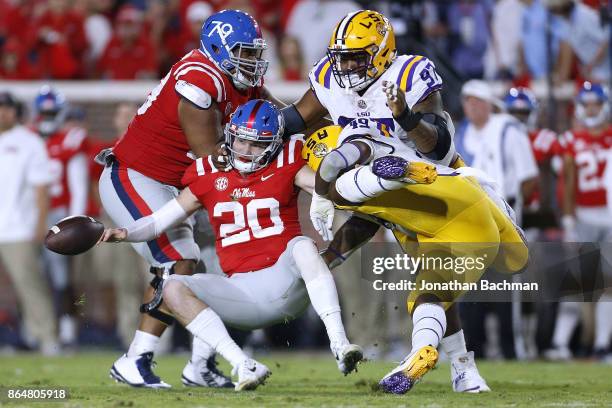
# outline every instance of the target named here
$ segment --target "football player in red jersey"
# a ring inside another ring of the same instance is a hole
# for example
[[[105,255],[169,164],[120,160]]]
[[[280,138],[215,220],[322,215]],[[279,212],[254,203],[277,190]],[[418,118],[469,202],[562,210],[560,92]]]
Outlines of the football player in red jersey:
[[[603,180],[612,143],[612,128],[609,122],[609,100],[607,90],[600,84],[585,82],[577,94],[575,116],[581,128],[563,134],[564,162],[563,171],[565,176],[563,214],[562,222],[564,229],[565,240],[569,242],[598,243],[612,243],[612,221],[607,208],[607,191]],[[572,334],[579,320],[581,303],[577,302],[561,302],[552,342],[553,348],[545,352],[548,358],[554,360],[565,360],[573,357],[568,347]],[[612,295],[604,294],[595,305],[595,328],[594,351],[596,357],[604,358],[608,352],[612,330]],[[602,273],[611,276],[609,262],[601,261]]]
[[[34,100],[34,110],[36,115],[33,126],[36,131],[45,139],[55,181],[50,187],[50,209],[47,221],[47,225],[54,225],[60,220],[70,215],[85,214],[87,204],[88,188],[87,135],[85,129],[69,127],[65,124],[68,107],[64,96],[60,93],[48,86],[43,86]],[[70,258],[55,253],[45,249],[44,256],[54,290],[59,300],[59,334],[60,342],[65,346],[75,346],[77,334],[76,322],[74,316],[73,297],[70,272]]]
[[[181,176],[197,157],[217,156],[217,144],[223,136],[222,128],[235,108],[251,99],[270,96],[263,86],[263,78],[268,62],[261,58],[266,45],[258,25],[252,17],[242,11],[224,10],[209,17],[202,27],[200,48],[192,51],[180,60],[151,92],[124,134],[111,151],[102,152],[97,159],[107,163],[99,182],[102,205],[116,224],[125,225],[149,215],[177,196],[183,185]],[[118,381],[141,387],[162,388],[171,387],[152,373],[151,365],[154,351],[165,328],[172,320],[149,303],[145,309],[151,315],[143,315],[138,329],[127,353],[116,361],[111,370],[111,376]],[[193,273],[200,253],[193,237],[192,221],[187,219],[150,242],[134,244],[134,248],[158,271],[169,271],[187,276]],[[183,383],[213,387],[233,387],[230,381],[215,369],[212,348],[195,338],[192,358],[185,368]],[[151,302],[153,290],[149,287],[144,300]]]
[[[541,220],[543,210],[549,210],[542,205],[550,206],[546,201],[550,195],[544,190],[554,185],[552,170],[552,159],[562,155],[562,148],[556,132],[550,129],[537,127],[538,103],[533,93],[528,87],[510,88],[503,101],[507,112],[526,126],[533,153],[540,171],[540,182],[535,191],[529,197],[525,197],[523,205],[526,212],[523,216],[523,228],[538,227],[536,217],[530,216],[537,211]]]
[[[225,128],[225,139],[232,171],[222,172],[213,165],[213,156],[200,157],[188,169],[182,179],[186,187],[180,195],[149,216],[140,219],[124,228],[106,230],[102,240],[140,242],[152,239],[171,226],[183,221],[200,208],[205,208],[216,235],[216,248],[225,276],[203,274],[170,276],[163,289],[164,301],[172,314],[195,336],[209,344],[232,364],[238,376],[236,390],[253,389],[263,382],[270,373],[266,366],[247,357],[228,335],[223,323],[242,329],[260,328],[295,318],[305,310],[309,300],[325,324],[338,367],[345,375],[353,371],[362,357],[362,349],[349,343],[343,327],[335,284],[331,274],[312,240],[302,235],[298,217],[297,199],[300,188],[312,193],[315,175],[301,157],[302,141],[294,136],[283,145],[283,121],[280,112],[272,103],[262,100],[252,100],[238,108]]]

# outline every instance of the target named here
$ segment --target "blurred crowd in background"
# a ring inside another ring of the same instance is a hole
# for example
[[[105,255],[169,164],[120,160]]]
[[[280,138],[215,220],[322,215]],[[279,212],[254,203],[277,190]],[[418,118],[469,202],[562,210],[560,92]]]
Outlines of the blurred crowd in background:
[[[324,55],[331,31],[339,17],[355,9],[373,7],[387,15],[393,24],[400,52],[426,54],[430,59],[439,60],[461,78],[507,79],[526,86],[531,79],[542,79],[548,74],[548,59],[553,61],[555,82],[573,79],[606,82],[610,76],[607,59],[599,46],[607,40],[604,25],[608,17],[606,0],[588,0],[578,4],[574,11],[566,12],[570,0],[455,0],[392,1],[304,0],[47,0],[1,0],[0,8],[0,79],[126,79],[162,77],[173,63],[199,44],[199,34],[202,23],[213,12],[226,8],[242,9],[252,14],[260,24],[269,47],[267,55],[271,68],[267,79],[304,80],[311,65]]]
[[[470,165],[480,166],[479,152],[487,152],[484,136],[500,137],[502,149],[495,160],[509,161],[510,168],[484,170],[502,176],[506,198],[521,216],[531,241],[612,241],[612,218],[608,214],[606,163],[612,147],[607,86],[611,78],[609,6],[605,1],[538,0],[380,1],[294,0],[132,0],[0,0],[0,80],[56,80],[89,79],[118,80],[161,78],[184,53],[198,47],[201,24],[213,11],[235,7],[255,15],[269,44],[265,57],[271,64],[265,81],[306,81],[309,68],[324,55],[334,25],[348,12],[372,6],[390,18],[395,30],[399,53],[427,55],[435,64],[445,82],[445,105],[457,120],[457,148]],[[12,238],[7,226],[20,201],[4,204],[0,198],[0,253],[6,273],[0,275],[0,349],[38,349],[50,355],[60,342],[66,350],[81,345],[128,346],[137,323],[139,302],[147,276],[146,266],[128,246],[102,246],[80,257],[68,258],[45,253],[44,262],[36,263],[20,284],[5,248]],[[0,135],[14,128],[43,135],[51,173],[31,182],[50,197],[50,203],[36,199],[41,214],[47,214],[26,239],[39,246],[49,226],[69,214],[85,213],[110,223],[101,209],[96,184],[102,169],[92,158],[122,135],[138,107],[130,103],[113,104],[112,138],[98,138],[83,107],[66,100],[60,92],[45,86],[34,100],[17,100],[14,95],[0,92]],[[511,305],[464,306],[468,348],[475,349],[478,357],[570,359],[575,354],[609,361],[612,297],[599,304],[571,303],[533,305],[517,312]],[[400,360],[410,348],[404,295],[380,297],[360,277],[358,255],[335,273],[350,337],[364,346],[370,357]],[[254,333],[246,340],[251,346],[312,347],[324,345],[324,333],[313,312],[288,325]],[[547,81],[551,89],[571,81],[576,87],[575,99],[550,113],[554,99],[535,97],[528,87],[538,80]],[[178,350],[188,347],[187,333],[175,327],[167,348]],[[208,271],[219,268],[211,261],[210,231],[200,232]],[[42,267],[47,270],[49,285],[32,286]],[[488,81],[502,81],[507,91],[500,99]],[[0,166],[13,166],[4,157],[0,138]],[[304,231],[315,237],[307,218],[303,218]],[[307,217],[307,198],[302,197],[301,213]],[[377,241],[390,240],[381,231]]]

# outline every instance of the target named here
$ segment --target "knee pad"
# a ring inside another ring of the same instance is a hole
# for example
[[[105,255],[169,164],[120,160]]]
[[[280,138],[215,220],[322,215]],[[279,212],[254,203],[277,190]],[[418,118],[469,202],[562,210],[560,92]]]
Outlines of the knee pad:
[[[140,304],[140,313],[145,313],[167,325],[172,325],[175,319],[170,315],[159,310],[159,308],[163,301],[162,295],[164,282],[166,278],[174,273],[174,265],[169,269],[154,267],[150,267],[150,273],[155,275],[149,283],[154,290],[154,296],[152,300],[147,303]]]

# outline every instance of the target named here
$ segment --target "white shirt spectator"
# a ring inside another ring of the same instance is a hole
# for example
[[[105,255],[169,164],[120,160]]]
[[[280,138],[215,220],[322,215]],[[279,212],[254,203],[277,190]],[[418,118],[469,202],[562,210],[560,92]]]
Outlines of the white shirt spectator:
[[[96,60],[101,56],[112,36],[112,27],[107,17],[101,14],[93,14],[95,15],[88,16],[85,21],[85,33],[90,47],[89,52],[89,56],[92,60]]]
[[[53,180],[49,167],[49,160],[44,142],[40,137],[20,124],[0,134],[0,183],[2,190],[0,197],[0,243],[32,241],[35,237],[38,215],[38,211],[36,203],[35,186],[50,184]]]
[[[492,114],[486,124],[480,130],[471,124],[467,125],[463,138],[463,149],[471,156],[470,165],[483,171],[498,183],[502,195],[507,199],[519,199],[521,184],[526,180],[537,177],[538,169],[527,134],[523,126],[508,114]]]
[[[351,1],[337,0],[301,0],[293,9],[287,23],[286,33],[297,39],[300,44],[306,66],[310,66],[314,64],[324,56],[335,26],[344,16],[350,12],[362,9],[357,3]]]
[[[568,21],[563,18],[558,18],[561,38],[570,44],[575,54],[583,65],[591,64],[595,58],[602,44],[607,43],[609,36],[609,26],[602,27],[599,14],[591,8],[577,1]],[[594,66],[591,73],[592,79],[601,82],[605,82],[609,79],[610,71],[610,56],[607,48],[606,55],[599,63]]]
[[[521,39],[521,29],[523,13],[525,8],[523,4],[518,0],[501,0],[493,7],[493,14],[491,24],[491,29],[492,37],[485,55],[485,78],[495,79],[500,69],[505,69],[514,74],[517,72]]]

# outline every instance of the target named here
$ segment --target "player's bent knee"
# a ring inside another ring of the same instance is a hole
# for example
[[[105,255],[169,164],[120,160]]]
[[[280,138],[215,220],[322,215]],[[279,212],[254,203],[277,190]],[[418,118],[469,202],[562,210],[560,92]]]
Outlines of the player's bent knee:
[[[173,311],[175,307],[185,296],[188,296],[191,291],[184,283],[177,279],[169,278],[164,284],[162,295],[165,303]]]
[[[304,237],[293,238],[295,241],[289,243],[288,248],[290,248],[293,260],[299,271],[303,280],[307,282],[319,276],[331,273],[325,263],[320,256],[317,248],[314,242],[310,238]]]

